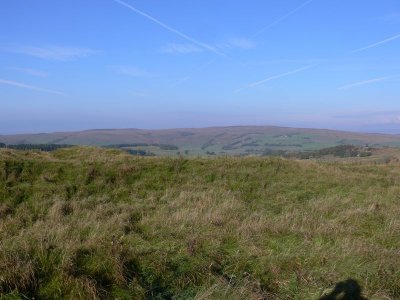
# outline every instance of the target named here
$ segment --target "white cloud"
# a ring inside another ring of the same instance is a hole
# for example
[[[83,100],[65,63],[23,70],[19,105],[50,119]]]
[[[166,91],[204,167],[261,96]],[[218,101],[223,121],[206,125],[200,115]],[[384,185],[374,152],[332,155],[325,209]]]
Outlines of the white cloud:
[[[7,51],[26,55],[49,60],[67,61],[89,56],[90,55],[98,53],[99,52],[89,48],[78,47],[62,46],[46,45],[48,46],[22,46],[10,48],[6,49]]]
[[[398,39],[400,38],[400,34],[393,36],[384,40],[378,42],[358,49],[352,51],[352,53],[360,52],[371,48],[374,48],[383,44],[385,44]]]
[[[333,118],[352,122],[360,123],[364,123],[387,124],[393,124],[397,123],[400,124],[400,111],[396,110],[390,111],[368,111],[351,113],[335,115],[334,114]]]
[[[43,78],[48,76],[48,72],[47,74],[46,72],[39,70],[27,68],[13,67],[8,69],[12,70],[29,75],[37,77],[41,77]]]
[[[269,77],[265,79],[255,82],[251,83],[246,86],[235,91],[234,92],[236,93],[248,88],[253,88],[260,85],[270,81],[276,80],[282,78],[302,72],[311,68],[315,67],[315,65],[310,65],[308,66],[294,70],[281,74]]]
[[[139,68],[133,66],[123,65],[115,65],[109,67],[115,72],[119,74],[134,77],[136,77],[149,78],[154,76],[150,73],[146,71]]]
[[[235,38],[233,38],[228,41],[227,46],[231,48],[246,49],[253,49],[256,47],[256,43],[253,41],[247,38],[239,37]]]
[[[248,38],[240,37],[236,37],[227,40],[226,42],[215,45],[213,48],[222,50],[227,49],[240,49],[247,50],[256,48],[256,43]],[[203,48],[197,47],[196,45],[188,43],[186,44],[180,44],[170,43],[160,50],[162,52],[172,54],[189,54],[203,52]]]
[[[382,78],[378,78],[367,80],[361,81],[346,85],[338,88],[338,90],[343,90],[348,89],[359,86],[367,85],[378,82],[384,81],[389,79],[393,77],[380,77]]]
[[[216,54],[221,56],[225,56],[225,54],[224,54],[213,47],[205,43],[201,42],[194,38],[187,35],[168,25],[164,23],[158,19],[144,12],[125,2],[121,0],[113,0],[117,3],[131,10],[137,14],[142,16],[163,28],[192,43],[210,51]]]
[[[165,46],[165,47],[161,49],[161,52],[172,54],[186,54],[202,52],[203,51],[201,48],[197,47],[192,44],[176,44],[172,43]]]
[[[64,95],[62,92],[51,90],[39,87],[34,86],[19,82],[9,80],[1,79],[0,80],[0,84],[12,86],[25,89],[32,90],[34,91],[47,93],[60,95]]]
[[[252,36],[253,38],[258,36],[268,30],[272,28],[299,11],[309,4],[315,0],[309,0],[307,1],[302,3],[301,5],[290,11],[276,20],[270,24],[266,26],[257,32]]]

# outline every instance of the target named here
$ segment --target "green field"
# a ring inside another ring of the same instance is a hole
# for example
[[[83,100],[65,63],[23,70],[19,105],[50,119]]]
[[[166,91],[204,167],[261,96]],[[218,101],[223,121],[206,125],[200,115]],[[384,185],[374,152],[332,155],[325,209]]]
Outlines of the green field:
[[[14,135],[0,136],[0,143],[11,144],[41,144],[103,146],[117,145],[125,144],[130,145],[135,144],[140,146],[130,147],[124,147],[128,150],[143,151],[151,155],[172,156],[182,155],[195,157],[196,156],[253,155],[259,156],[272,153],[277,151],[296,152],[310,151],[334,146],[350,144],[360,146],[368,145],[374,147],[400,147],[400,135],[358,133],[318,129],[291,128],[267,126],[236,126],[234,127],[218,127],[183,129],[150,130],[130,129],[104,129],[75,132],[70,132]],[[161,146],[171,145],[170,149]]]
[[[219,157],[211,158],[135,157],[119,150],[83,147],[76,147],[47,152],[0,149],[0,299],[285,299],[317,299],[330,292],[337,282],[352,278],[362,286],[364,298],[373,299],[400,299],[400,168],[397,149],[366,158],[329,161],[303,161],[263,157]]]

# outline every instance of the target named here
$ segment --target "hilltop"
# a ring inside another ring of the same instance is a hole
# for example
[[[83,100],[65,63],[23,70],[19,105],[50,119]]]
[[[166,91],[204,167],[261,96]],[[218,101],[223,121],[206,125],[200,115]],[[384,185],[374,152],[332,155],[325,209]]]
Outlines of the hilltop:
[[[397,158],[381,161],[363,159],[318,162],[262,157],[173,158],[169,157],[134,157],[121,150],[87,147],[72,147],[49,152],[0,149],[0,296],[5,299],[286,299],[316,299],[330,292],[337,282],[352,278],[362,286],[364,296],[370,299],[400,299],[399,221],[400,166]],[[400,151],[389,149],[392,155]]]

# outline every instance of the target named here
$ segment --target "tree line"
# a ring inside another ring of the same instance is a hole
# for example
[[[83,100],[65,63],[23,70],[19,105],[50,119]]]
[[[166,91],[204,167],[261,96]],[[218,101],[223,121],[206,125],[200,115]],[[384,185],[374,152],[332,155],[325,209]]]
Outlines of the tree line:
[[[157,147],[161,149],[162,150],[179,150],[179,147],[175,145],[167,144],[156,144],[138,143],[130,143],[125,144],[120,144],[108,145],[104,147],[111,148],[121,148],[140,147]]]
[[[73,147],[73,145],[63,144],[10,144],[0,143],[0,148],[5,148],[19,150],[38,150],[48,152],[54,151],[62,148],[66,148]]]

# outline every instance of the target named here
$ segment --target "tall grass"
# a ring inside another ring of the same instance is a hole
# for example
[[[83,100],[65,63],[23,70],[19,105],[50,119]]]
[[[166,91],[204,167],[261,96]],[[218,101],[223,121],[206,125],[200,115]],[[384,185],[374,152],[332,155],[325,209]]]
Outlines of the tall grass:
[[[400,184],[400,166],[396,163],[382,164],[296,161],[273,158],[144,158],[132,157],[120,151],[91,148],[71,148],[49,153],[0,150],[0,294],[3,299],[310,299],[317,299],[334,287],[336,282],[350,278],[357,280],[363,288],[364,295],[372,299],[400,299],[400,293]]]

